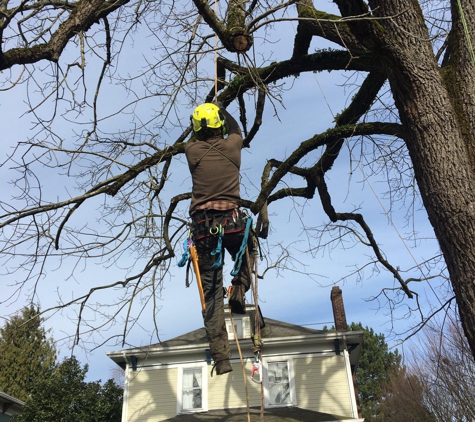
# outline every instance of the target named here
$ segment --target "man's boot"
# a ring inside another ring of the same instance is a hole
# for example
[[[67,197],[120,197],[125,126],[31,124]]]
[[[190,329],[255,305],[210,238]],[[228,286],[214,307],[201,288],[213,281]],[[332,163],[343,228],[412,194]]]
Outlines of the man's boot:
[[[216,374],[218,375],[222,375],[233,371],[233,369],[228,358],[224,360],[220,361],[215,364]]]
[[[231,291],[229,297],[229,306],[233,314],[246,314],[245,301],[245,287],[242,285],[234,285],[230,287]]]

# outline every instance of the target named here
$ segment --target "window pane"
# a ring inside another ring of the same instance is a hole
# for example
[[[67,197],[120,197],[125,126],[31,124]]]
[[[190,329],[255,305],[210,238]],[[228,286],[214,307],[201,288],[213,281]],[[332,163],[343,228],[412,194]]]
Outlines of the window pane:
[[[186,410],[193,409],[193,391],[191,390],[187,390],[189,391],[183,391],[183,409]]]
[[[202,393],[201,389],[199,390],[193,390],[193,407],[194,409],[198,409],[202,407]]]
[[[183,388],[192,388],[193,386],[193,372],[195,372],[191,369],[187,369],[183,371]]]
[[[270,362],[268,366],[269,396],[271,404],[280,404],[291,403],[289,375],[287,362]]]
[[[201,369],[197,370],[194,370],[193,375],[193,387],[197,388],[201,388],[202,384],[202,373]]]
[[[183,409],[186,410],[197,409],[202,408],[202,372],[201,368],[192,369],[183,369],[183,393],[182,397]]]

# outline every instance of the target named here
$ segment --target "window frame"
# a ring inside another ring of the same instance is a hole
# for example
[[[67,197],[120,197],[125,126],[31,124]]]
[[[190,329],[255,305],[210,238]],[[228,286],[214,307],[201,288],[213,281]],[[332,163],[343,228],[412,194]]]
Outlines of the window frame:
[[[264,383],[264,404],[266,408],[297,406],[297,401],[295,385],[295,380],[294,373],[293,362],[292,358],[280,357],[275,357],[271,358],[267,358],[263,359],[264,373],[263,381]],[[269,363],[280,363],[287,363],[288,371],[289,382],[290,402],[286,403],[271,403],[270,393],[269,372]]]
[[[238,339],[240,339],[244,338],[244,333],[245,325],[243,319],[237,318],[239,319],[233,319],[234,324],[236,331],[236,332]],[[233,323],[232,325],[231,320],[226,320],[226,329],[228,333],[228,339],[231,340],[236,340],[234,334],[233,327],[232,329]]]
[[[177,414],[202,412],[208,410],[208,375],[207,370],[208,366],[205,361],[205,363],[198,362],[194,364],[183,365],[178,367],[177,380]],[[197,370],[201,370],[202,377],[201,394],[202,404],[201,402],[202,407],[194,409],[184,409],[183,404],[184,374],[186,370],[190,370],[192,369]]]

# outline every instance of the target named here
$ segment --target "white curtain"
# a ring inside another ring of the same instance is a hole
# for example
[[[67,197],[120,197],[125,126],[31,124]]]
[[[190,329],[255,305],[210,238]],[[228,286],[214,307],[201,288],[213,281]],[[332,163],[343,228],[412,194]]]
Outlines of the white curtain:
[[[185,369],[183,372],[183,410],[193,409],[197,409],[202,408],[202,371],[200,367],[195,369]]]

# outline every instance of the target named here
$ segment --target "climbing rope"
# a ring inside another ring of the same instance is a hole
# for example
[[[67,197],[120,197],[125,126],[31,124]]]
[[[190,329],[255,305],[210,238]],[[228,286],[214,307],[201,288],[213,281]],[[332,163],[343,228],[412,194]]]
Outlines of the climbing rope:
[[[246,247],[246,257],[249,277],[251,278],[251,286],[255,307],[254,332],[253,342],[255,346],[253,350],[257,359],[260,364],[258,368],[260,380],[261,405],[260,414],[260,422],[264,421],[264,399],[263,378],[262,353],[261,348],[262,344],[260,320],[260,314],[258,304],[258,260],[256,255],[254,262],[254,277],[252,277],[253,272],[250,263],[249,251]]]
[[[260,414],[260,422],[264,422],[264,392],[262,376],[262,355],[261,348],[262,344],[260,330],[260,322],[258,306],[258,261],[257,256],[254,262],[254,272],[252,270],[250,263],[249,251],[246,239],[246,246],[245,250],[248,274],[251,281],[251,289],[255,306],[255,316],[253,341],[254,347],[252,349],[259,364],[258,368],[253,367],[250,378],[256,382],[253,376],[255,370],[259,370],[260,384],[261,403]],[[250,413],[249,396],[246,372],[245,371],[245,365],[238,337],[234,323],[231,308],[230,310],[230,319],[240,359],[244,382],[248,421],[250,422]],[[251,276],[254,273],[254,277]]]
[[[244,382],[245,392],[246,398],[247,414],[248,422],[251,422],[250,414],[249,395],[248,390],[247,379],[245,371],[245,367],[241,350],[238,337],[235,326],[233,321],[232,312],[230,309],[230,318],[231,324],[236,342],[240,359],[243,376]]]
[[[253,343],[256,344],[256,335],[259,340],[259,348],[257,352],[260,361],[261,354],[260,347],[261,343],[260,338],[260,322],[258,308],[257,275],[257,257],[255,260],[255,280],[252,279],[252,273],[249,258],[249,253],[247,245],[250,228],[253,220],[249,217],[247,220],[242,246],[238,252],[235,259],[235,265],[230,275],[236,275],[241,265],[243,256],[245,251],[247,261],[248,269],[248,274],[251,281],[251,287],[254,299],[255,307],[255,313],[254,334]],[[240,359],[245,389],[247,413],[247,421],[251,422],[248,385],[244,362],[238,336],[236,330],[233,319],[233,314],[230,308],[230,320]],[[218,37],[216,33],[214,35],[214,77],[215,101],[218,102]],[[260,391],[261,395],[261,412],[260,421],[264,421],[264,394],[262,378],[262,364],[259,368],[260,383],[261,385]],[[218,255],[218,259],[215,263],[219,260],[219,255],[221,255],[221,245],[222,239],[218,239],[218,246],[214,253]],[[214,7],[215,15],[218,16],[218,0],[215,0]],[[224,234],[220,233],[221,237]]]

